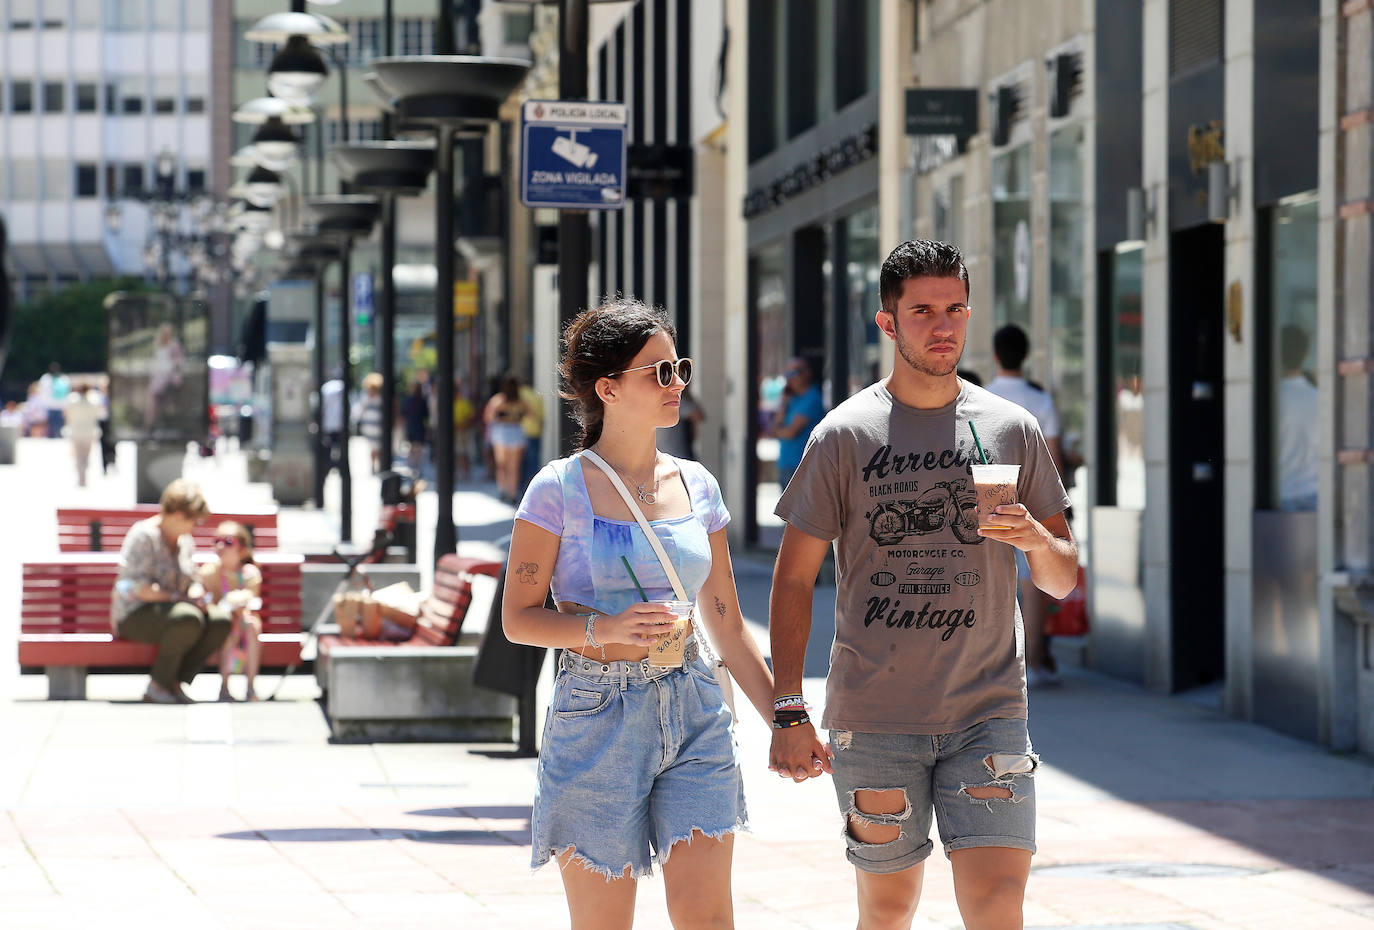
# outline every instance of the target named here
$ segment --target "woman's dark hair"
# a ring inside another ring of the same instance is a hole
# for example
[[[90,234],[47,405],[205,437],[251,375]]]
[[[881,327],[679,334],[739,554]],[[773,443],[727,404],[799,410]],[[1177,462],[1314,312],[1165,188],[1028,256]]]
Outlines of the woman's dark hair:
[[[520,393],[521,383],[519,377],[512,373],[508,373],[501,379],[501,392],[509,402],[518,402],[520,399]]]
[[[564,347],[559,372],[562,380],[561,397],[575,404],[575,414],[581,428],[579,447],[586,450],[600,438],[605,407],[596,392],[597,381],[603,377],[624,370],[650,339],[661,331],[676,343],[675,329],[663,308],[653,308],[634,298],[613,297],[604,299],[600,306],[582,312],[569,323],[563,334]]]

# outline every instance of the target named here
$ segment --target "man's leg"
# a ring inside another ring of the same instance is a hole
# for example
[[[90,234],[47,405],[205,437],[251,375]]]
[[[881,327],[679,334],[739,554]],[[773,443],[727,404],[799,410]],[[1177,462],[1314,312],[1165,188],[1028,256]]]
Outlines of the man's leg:
[[[858,930],[909,930],[915,915],[923,883],[924,860],[901,871],[889,873],[868,872],[856,865],[856,875],[859,915]],[[901,815],[907,806],[903,790],[895,789],[886,791],[859,790],[855,792],[855,807],[859,815],[850,814],[848,825],[849,836],[862,843],[878,846],[894,843],[902,836],[899,824],[875,823],[862,815]]]
[[[966,930],[1022,930],[1024,895],[1033,855],[1027,850],[1002,847],[980,847],[952,851],[950,855],[956,898]],[[971,795],[976,797],[975,789],[969,789]]]

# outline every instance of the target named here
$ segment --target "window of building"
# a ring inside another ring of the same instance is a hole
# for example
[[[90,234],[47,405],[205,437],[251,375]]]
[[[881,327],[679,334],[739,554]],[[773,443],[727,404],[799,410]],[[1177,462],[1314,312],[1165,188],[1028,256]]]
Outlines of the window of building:
[[[74,0],[73,7],[73,24],[75,28],[99,28],[101,24],[101,12],[102,0]]]
[[[115,31],[139,31],[145,28],[145,9],[147,5],[145,0],[107,0],[107,7],[106,28]],[[164,7],[170,4],[156,4]]]
[[[1108,377],[1102,394],[1112,398],[1102,446],[1105,460],[1100,485],[1099,504],[1137,510],[1144,509],[1146,498],[1146,472],[1143,445],[1144,400],[1142,380],[1142,321],[1143,244],[1121,245],[1105,258],[1104,293],[1102,326],[1106,336]]]
[[[188,3],[183,5],[184,23],[184,29],[188,31],[203,30],[209,28],[209,3]]]
[[[347,60],[352,66],[365,66],[382,53],[382,22],[376,18],[355,18],[348,23],[350,37]]]
[[[1268,438],[1266,481],[1261,507],[1289,511],[1312,511],[1317,507],[1320,424],[1317,379],[1317,338],[1318,198],[1314,193],[1287,199],[1266,212],[1268,221],[1267,350],[1258,361],[1266,373]]]
[[[873,317],[879,305],[879,278],[882,257],[879,248],[879,211],[876,205],[847,217],[843,224],[845,272],[844,283],[844,297],[836,323],[847,326],[845,343],[848,355],[846,368],[848,382],[843,397],[851,396],[880,378],[881,350],[878,328],[873,324]]]
[[[505,13],[503,21],[504,40],[506,44],[521,45],[527,44],[533,29],[533,11],[511,11]]]
[[[152,29],[166,31],[174,31],[180,29],[180,13],[182,8],[203,5],[195,3],[182,3],[156,2],[152,5]]]
[[[31,158],[16,158],[9,160],[9,164],[13,186],[11,194],[14,200],[33,200],[38,198],[38,161]]]
[[[993,188],[994,282],[994,326],[1015,323],[1031,334],[1031,294],[1033,258],[1031,248],[1031,151],[1028,143],[994,157],[992,164]]]
[[[121,102],[121,111],[126,114],[138,114],[143,112],[144,108],[144,100],[141,95],[135,96],[130,95],[123,98]]]
[[[31,81],[14,81],[11,85],[11,110],[15,113],[28,113],[33,111],[33,86]]]
[[[781,127],[785,117],[784,108],[781,104],[782,88],[779,81],[782,53],[778,39],[778,16],[777,0],[748,0],[748,27],[751,40],[748,58],[748,94],[749,98],[748,159],[753,162],[774,150],[782,137]]]
[[[406,17],[399,20],[400,55],[432,55],[434,46],[434,20],[410,17]]]
[[[780,7],[782,32],[780,48],[784,50],[779,57],[779,82],[784,88],[786,112],[785,138],[793,138],[816,124],[817,114],[816,70],[813,64],[817,58],[821,32],[829,32],[820,23],[818,12],[819,0],[789,0]]]
[[[81,198],[92,198],[98,196],[98,170],[97,165],[90,163],[77,163],[75,170],[75,181],[76,197]]]
[[[204,169],[194,169],[188,168],[186,174],[186,184],[188,191],[195,192],[204,191],[206,186],[206,173]]]
[[[9,7],[9,28],[14,31],[32,30],[38,17],[37,0],[11,0]]]
[[[934,238],[938,241],[946,242],[962,248],[963,232],[963,220],[964,180],[962,174],[950,177],[947,184],[935,186],[932,198],[932,214]]]
[[[841,109],[877,87],[880,14],[878,0],[849,0],[836,4],[834,23],[834,40],[835,108]]]
[[[119,109],[118,84],[114,83],[107,83],[105,86],[105,113],[108,115],[114,115],[118,113]]]
[[[170,114],[175,113],[176,107],[176,99],[169,97],[157,97],[154,101],[153,112],[160,114]]]
[[[121,184],[121,192],[127,195],[137,194],[143,192],[145,171],[144,165],[140,163],[130,163],[123,166]]]
[[[51,200],[67,200],[71,198],[73,190],[74,174],[65,160],[55,159],[45,159],[42,163],[42,197]]]
[[[176,112],[177,102],[181,92],[180,79],[175,75],[159,75],[154,78],[152,87],[153,103],[152,102],[153,112],[160,114],[170,114]]]
[[[204,75],[186,75],[183,88],[185,96],[184,104],[186,113],[191,114],[203,113],[205,109],[205,103],[207,95],[207,81]]]
[[[98,111],[98,89],[95,83],[86,82],[75,84],[75,94],[76,112],[81,113],[93,113]]]
[[[1083,170],[1084,131],[1080,122],[1050,133],[1050,362],[1049,387],[1059,415],[1061,444],[1066,453],[1082,452],[1081,444],[1085,426],[1087,385],[1085,380],[1083,298],[1085,227],[1082,180]]]
[[[43,112],[48,113],[62,113],[65,108],[65,84],[58,82],[45,82],[43,86]]]

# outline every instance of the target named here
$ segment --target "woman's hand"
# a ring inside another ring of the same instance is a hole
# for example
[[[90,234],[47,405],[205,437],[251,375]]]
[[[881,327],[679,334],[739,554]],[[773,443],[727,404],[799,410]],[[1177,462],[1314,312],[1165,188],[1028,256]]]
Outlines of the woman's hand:
[[[674,627],[674,616],[663,603],[648,602],[635,604],[620,613],[613,615],[598,615],[594,620],[593,637],[598,644],[620,644],[634,646],[647,646],[653,643],[656,636],[670,632]]]
[[[143,585],[134,592],[136,598],[141,601],[151,603],[164,602],[172,602],[175,598],[175,592],[164,589],[156,582],[151,582]]]

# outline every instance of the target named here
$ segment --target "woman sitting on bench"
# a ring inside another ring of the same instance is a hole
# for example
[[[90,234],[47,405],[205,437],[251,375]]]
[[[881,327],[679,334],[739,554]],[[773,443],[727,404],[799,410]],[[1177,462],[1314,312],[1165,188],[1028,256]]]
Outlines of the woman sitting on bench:
[[[161,513],[133,525],[124,539],[118,562],[118,575],[112,600],[112,626],[118,638],[155,644],[159,647],[144,700],[157,703],[192,703],[180,684],[190,684],[209,656],[222,646],[232,626],[228,617],[219,607],[210,605],[211,598],[197,578],[192,530],[210,511],[197,485],[178,478],[165,488],[160,501]]]

